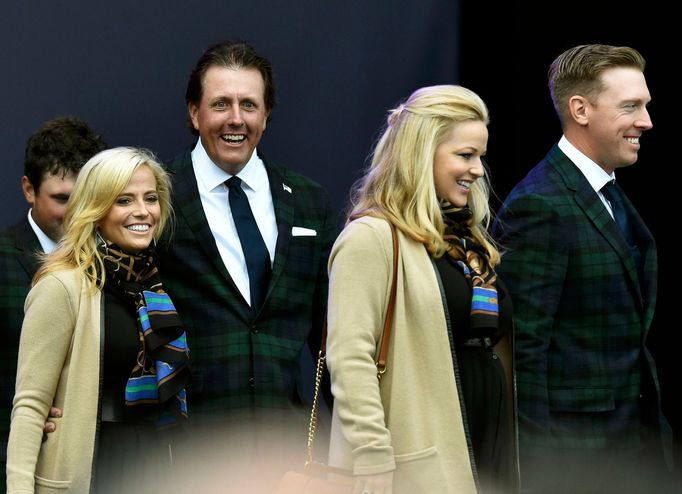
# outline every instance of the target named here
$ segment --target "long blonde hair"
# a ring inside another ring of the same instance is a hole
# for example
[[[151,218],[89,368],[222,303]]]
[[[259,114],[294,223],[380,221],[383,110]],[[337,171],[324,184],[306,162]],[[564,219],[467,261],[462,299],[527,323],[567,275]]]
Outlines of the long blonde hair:
[[[98,250],[96,237],[97,223],[105,217],[138,168],[145,166],[151,170],[155,179],[161,214],[154,235],[154,241],[158,240],[172,217],[172,209],[170,201],[170,180],[162,166],[150,151],[144,149],[129,147],[120,147],[102,151],[91,158],[81,169],[68,203],[64,219],[65,235],[52,253],[43,256],[43,263],[34,277],[34,284],[47,274],[59,270],[76,268],[84,275],[93,291],[104,286],[104,266],[101,254]]]
[[[446,251],[447,245],[443,239],[444,225],[441,209],[434,185],[433,164],[437,147],[446,140],[453,127],[459,123],[467,121],[480,121],[487,125],[489,120],[487,107],[479,96],[467,88],[453,85],[440,85],[417,89],[406,101],[389,112],[385,128],[373,151],[371,164],[364,175],[357,183],[352,194],[348,219],[367,214],[384,217],[409,236],[424,245],[433,257],[439,257]],[[469,226],[474,237],[486,247],[493,266],[499,263],[499,253],[487,231],[490,218],[489,196],[491,188],[486,173],[485,177],[475,181],[470,190],[468,204],[473,213]]]

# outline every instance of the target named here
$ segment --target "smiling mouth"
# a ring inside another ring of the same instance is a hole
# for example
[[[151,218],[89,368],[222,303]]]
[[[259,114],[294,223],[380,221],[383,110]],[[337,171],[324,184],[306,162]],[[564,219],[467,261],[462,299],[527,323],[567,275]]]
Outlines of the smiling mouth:
[[[224,134],[219,137],[223,140],[223,141],[232,144],[239,144],[245,141],[246,140],[246,136],[242,134],[236,135],[238,134]]]
[[[150,225],[146,224],[137,224],[135,225],[131,225],[126,227],[129,231],[138,232],[148,232],[150,229]]]
[[[633,144],[639,144],[639,137],[625,137],[625,140],[630,143]]]

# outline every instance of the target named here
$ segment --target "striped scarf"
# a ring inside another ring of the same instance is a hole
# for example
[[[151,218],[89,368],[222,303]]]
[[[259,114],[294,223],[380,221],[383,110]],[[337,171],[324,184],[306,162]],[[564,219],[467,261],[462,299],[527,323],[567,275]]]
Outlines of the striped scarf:
[[[447,254],[457,262],[472,290],[472,296],[470,318],[470,329],[489,328],[497,329],[498,325],[498,296],[496,286],[496,274],[489,262],[487,251],[473,236],[468,223],[472,216],[471,210],[467,207],[459,208],[446,201],[442,201],[441,206],[445,227],[443,238],[448,244]]]
[[[160,277],[153,258],[153,248],[148,249],[137,255],[129,255],[113,243],[99,242],[98,249],[102,255],[106,272],[106,281],[110,282],[135,303],[137,315],[139,339],[137,361],[128,380],[125,390],[126,405],[131,406],[142,404],[159,404],[162,410],[156,425],[161,428],[177,425],[187,417],[186,387],[189,383],[190,375],[188,364],[189,358],[189,351],[181,321],[170,298],[163,289]]]

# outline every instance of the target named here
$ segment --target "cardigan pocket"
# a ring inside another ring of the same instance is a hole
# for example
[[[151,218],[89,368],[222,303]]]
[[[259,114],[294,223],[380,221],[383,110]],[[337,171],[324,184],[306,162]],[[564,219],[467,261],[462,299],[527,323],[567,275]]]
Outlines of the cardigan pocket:
[[[400,488],[400,492],[412,492],[416,493],[421,492],[436,492],[443,489],[445,478],[443,467],[436,447],[429,448],[404,454],[395,455],[396,469],[394,475],[394,482],[395,486]]]
[[[71,481],[52,480],[42,477],[35,475],[35,483],[36,487],[41,487],[41,489],[36,489],[36,492],[50,492],[53,490],[60,490],[69,489],[71,485]]]
[[[565,412],[607,412],[615,409],[614,389],[606,388],[573,388],[571,389],[549,389],[549,407],[550,411]]]

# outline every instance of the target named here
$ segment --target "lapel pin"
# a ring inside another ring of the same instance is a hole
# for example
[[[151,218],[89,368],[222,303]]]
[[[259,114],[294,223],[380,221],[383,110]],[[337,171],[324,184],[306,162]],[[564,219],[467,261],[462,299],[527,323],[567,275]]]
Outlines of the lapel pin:
[[[292,193],[292,189],[287,185],[283,183],[282,184],[283,190],[291,194]]]

